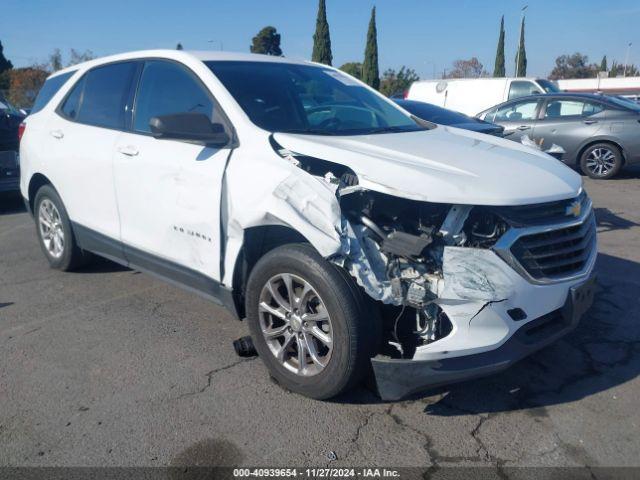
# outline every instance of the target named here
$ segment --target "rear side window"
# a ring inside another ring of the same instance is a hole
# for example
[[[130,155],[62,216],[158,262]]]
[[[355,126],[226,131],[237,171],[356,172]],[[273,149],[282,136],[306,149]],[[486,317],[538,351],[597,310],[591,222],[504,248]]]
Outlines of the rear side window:
[[[515,121],[527,121],[534,120],[536,116],[536,112],[538,104],[538,100],[526,100],[508,104],[498,108],[493,119],[486,118],[490,121],[504,122]]]
[[[81,96],[84,88],[86,77],[83,77],[74,87],[69,94],[62,107],[61,110],[66,117],[72,120],[76,120],[80,103]]]
[[[62,106],[61,111],[68,118],[84,124],[116,129],[125,129],[125,107],[129,95],[130,87],[137,66],[135,62],[123,62],[95,68],[89,71],[74,87]]]
[[[201,113],[207,116],[212,122],[219,122],[211,96],[202,84],[191,73],[181,66],[171,62],[158,60],[146,62],[140,81],[136,100],[134,130],[140,132],[150,132],[149,122],[153,117],[172,114],[187,113]]]
[[[552,100],[547,105],[545,114],[545,118],[575,117],[580,116],[589,116],[597,114],[604,110],[604,107],[600,104],[577,100]]]
[[[52,77],[46,80],[43,86],[37,96],[31,111],[31,115],[40,111],[48,104],[51,99],[60,89],[75,72],[75,71],[69,72]]]

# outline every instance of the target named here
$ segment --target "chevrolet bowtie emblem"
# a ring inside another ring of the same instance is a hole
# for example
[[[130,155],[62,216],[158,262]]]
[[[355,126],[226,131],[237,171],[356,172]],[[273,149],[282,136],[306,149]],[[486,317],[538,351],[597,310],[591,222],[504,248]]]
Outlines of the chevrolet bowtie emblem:
[[[565,213],[568,217],[569,216],[579,217],[581,213],[581,204],[579,201],[575,201],[566,207]]]

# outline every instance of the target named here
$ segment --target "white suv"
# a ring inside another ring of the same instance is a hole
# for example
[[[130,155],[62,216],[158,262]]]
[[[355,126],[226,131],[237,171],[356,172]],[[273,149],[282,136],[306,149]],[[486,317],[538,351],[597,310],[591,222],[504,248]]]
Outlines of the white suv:
[[[332,398],[372,373],[382,398],[395,399],[423,388],[498,371],[570,331],[592,302],[596,247],[595,218],[578,174],[544,153],[495,137],[427,123],[411,115],[359,81],[328,66],[268,56],[159,50],[124,54],[95,60],[55,73],[47,81],[24,130],[20,150],[22,164],[21,191],[35,219],[42,250],[52,267],[71,271],[96,254],[158,276],[202,294],[248,321],[254,345],[273,377],[288,389],[316,398]]]

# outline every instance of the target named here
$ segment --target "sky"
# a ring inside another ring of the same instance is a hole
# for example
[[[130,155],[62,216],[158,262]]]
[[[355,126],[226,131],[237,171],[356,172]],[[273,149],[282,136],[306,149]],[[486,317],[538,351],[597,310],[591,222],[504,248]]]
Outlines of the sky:
[[[349,61],[362,61],[371,7],[376,5],[380,70],[405,66],[415,69],[422,78],[440,77],[444,68],[450,69],[453,61],[476,56],[489,72],[493,71],[500,17],[505,15],[507,74],[512,74],[519,32],[521,8],[526,4],[526,45],[529,76],[545,76],[549,74],[558,55],[579,51],[598,64],[605,54],[609,60],[624,62],[628,43],[633,42],[629,56],[629,63],[640,64],[640,1],[636,0],[457,0],[326,0],[335,67]],[[266,25],[274,25],[282,37],[281,47],[286,57],[310,58],[318,0],[102,0],[1,0],[0,17],[0,38],[6,56],[18,67],[45,61],[53,48],[60,48],[65,55],[70,48],[93,51],[96,56],[150,48],[174,48],[180,41],[186,50],[218,50],[247,52],[253,35]]]

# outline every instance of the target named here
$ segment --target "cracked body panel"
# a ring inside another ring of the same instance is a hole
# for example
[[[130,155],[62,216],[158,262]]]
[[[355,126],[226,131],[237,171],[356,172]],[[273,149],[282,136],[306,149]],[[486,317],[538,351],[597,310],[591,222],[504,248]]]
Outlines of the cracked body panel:
[[[361,176],[325,158],[321,159],[296,152],[290,145],[277,143],[288,138],[277,135],[270,139],[274,156],[266,163],[258,157],[235,155],[226,173],[228,219],[225,266],[225,282],[230,284],[246,229],[257,226],[282,225],[301,233],[325,258],[346,269],[366,294],[381,304],[402,308],[394,326],[385,328],[384,341],[391,350],[379,353],[373,361],[381,393],[385,398],[398,398],[425,385],[447,383],[504,369],[533,348],[515,348],[513,341],[501,354],[497,351],[525,324],[566,307],[572,289],[586,280],[589,271],[585,270],[575,279],[546,285],[532,284],[503,260],[492,247],[510,228],[510,223],[488,208],[463,205],[436,204],[388,194],[388,187],[378,192],[359,184]],[[246,169],[259,168],[269,179],[248,192],[243,181]],[[472,356],[497,352],[495,359],[475,365]],[[525,312],[525,319],[513,320],[508,314],[513,308]],[[443,362],[458,362],[452,371],[443,370]],[[399,322],[407,331],[404,336],[397,331]],[[471,364],[457,361],[469,356]],[[389,382],[402,386],[396,389]]]

